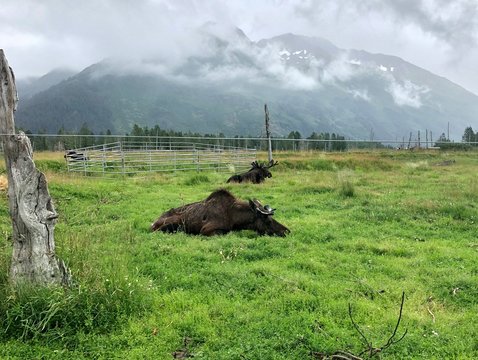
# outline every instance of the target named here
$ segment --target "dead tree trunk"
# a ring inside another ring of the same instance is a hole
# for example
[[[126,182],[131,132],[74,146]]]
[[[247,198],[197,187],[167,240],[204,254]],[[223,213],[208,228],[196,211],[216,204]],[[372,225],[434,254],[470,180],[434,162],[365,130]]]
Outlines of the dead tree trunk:
[[[12,262],[10,270],[10,279],[14,284],[29,283],[48,285],[49,284],[69,284],[71,276],[64,263],[55,257],[54,230],[55,222],[58,216],[53,206],[44,174],[37,170],[33,161],[33,155],[30,141],[24,133],[15,134],[14,113],[18,100],[13,72],[9,66],[2,49],[0,49],[0,130],[3,142],[5,162],[8,175],[8,189],[9,205],[13,228],[13,249]]]

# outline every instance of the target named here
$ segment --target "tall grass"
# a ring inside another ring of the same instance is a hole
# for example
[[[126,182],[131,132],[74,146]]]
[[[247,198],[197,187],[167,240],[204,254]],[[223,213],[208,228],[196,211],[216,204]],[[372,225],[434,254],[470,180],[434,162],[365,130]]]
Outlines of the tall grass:
[[[351,170],[340,170],[337,175],[339,187],[339,192],[342,196],[347,197],[353,197],[355,194],[355,188],[353,182],[353,174]]]
[[[347,307],[352,304],[354,319],[373,346],[382,346],[391,335],[396,324],[402,290],[406,293],[400,332],[409,329],[405,339],[382,352],[381,359],[472,359],[478,357],[478,294],[476,176],[478,163],[475,153],[452,153],[456,162],[448,166],[435,166],[450,156],[444,153],[376,151],[338,154],[276,154],[279,164],[264,184],[225,184],[229,174],[192,172],[111,179],[79,177],[67,174],[61,166],[62,156],[37,157],[47,173],[50,191],[60,217],[55,232],[57,253],[73,271],[75,285],[71,288],[10,288],[7,277],[11,253],[11,230],[6,193],[0,193],[0,358],[96,359],[137,358],[171,359],[174,352],[190,353],[197,359],[306,359],[344,349],[357,354],[366,346],[350,320]],[[218,187],[224,187],[242,199],[255,197],[277,209],[274,217],[292,230],[287,238],[261,237],[248,230],[210,238],[177,234],[149,233],[149,224],[164,211],[183,204],[203,199]]]

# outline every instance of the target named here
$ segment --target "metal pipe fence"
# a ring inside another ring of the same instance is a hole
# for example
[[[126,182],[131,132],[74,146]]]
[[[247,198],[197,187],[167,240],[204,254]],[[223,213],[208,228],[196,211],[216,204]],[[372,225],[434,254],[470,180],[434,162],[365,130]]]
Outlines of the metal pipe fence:
[[[152,172],[171,172],[192,170],[197,171],[209,170],[220,171],[239,171],[250,167],[251,162],[256,159],[256,149],[208,144],[179,142],[159,145],[161,144],[155,142],[120,141],[111,143],[69,150],[65,152],[68,171],[82,173],[86,175],[133,174]]]

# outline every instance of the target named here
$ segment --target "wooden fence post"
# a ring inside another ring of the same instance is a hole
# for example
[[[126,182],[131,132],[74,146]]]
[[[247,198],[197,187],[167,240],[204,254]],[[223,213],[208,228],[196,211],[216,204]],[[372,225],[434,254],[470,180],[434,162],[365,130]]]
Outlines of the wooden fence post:
[[[71,280],[71,274],[63,262],[55,256],[54,227],[58,215],[55,210],[49,193],[46,179],[43,173],[37,170],[32,158],[33,152],[30,141],[24,133],[15,134],[14,114],[18,100],[13,72],[9,66],[3,51],[0,48],[0,130],[4,146],[4,152],[8,181],[9,205],[13,228],[13,251],[10,272],[10,279],[14,284],[27,283],[33,283],[42,285],[55,284],[69,284]]]

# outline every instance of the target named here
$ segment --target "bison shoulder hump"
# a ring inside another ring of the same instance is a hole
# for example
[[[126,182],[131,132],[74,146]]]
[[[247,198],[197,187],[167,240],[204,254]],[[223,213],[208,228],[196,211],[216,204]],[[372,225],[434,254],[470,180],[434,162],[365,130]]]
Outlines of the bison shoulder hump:
[[[214,199],[222,199],[226,201],[233,200],[235,200],[235,198],[228,190],[224,189],[219,189],[210,194],[206,200],[206,201]]]

